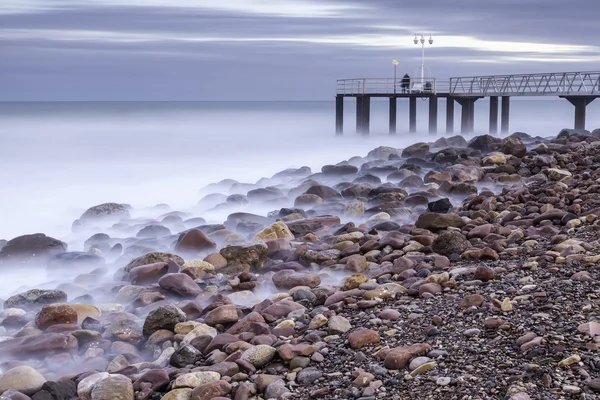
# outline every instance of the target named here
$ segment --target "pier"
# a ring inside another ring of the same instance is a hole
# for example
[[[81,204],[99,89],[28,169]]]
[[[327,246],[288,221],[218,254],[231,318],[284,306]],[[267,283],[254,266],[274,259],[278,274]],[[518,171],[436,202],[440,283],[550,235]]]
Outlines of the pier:
[[[446,107],[446,133],[454,133],[454,107],[457,102],[461,108],[460,132],[464,134],[472,133],[474,129],[475,103],[480,99],[489,98],[489,133],[498,134],[498,117],[500,117],[500,133],[509,132],[511,97],[556,97],[568,100],[574,107],[574,129],[585,129],[586,109],[587,105],[600,96],[600,72],[562,72],[513,75],[504,75],[457,77],[447,79],[425,78],[411,78],[408,89],[402,87],[402,78],[369,78],[341,79],[336,82],[336,134],[343,134],[344,126],[344,99],[348,97],[356,98],[356,132],[368,135],[370,126],[370,106],[372,98],[389,98],[389,134],[396,134],[398,99],[408,99],[409,112],[408,125],[410,134],[417,132],[417,99],[428,100],[429,122],[428,130],[430,134],[437,134],[438,108],[441,98]]]

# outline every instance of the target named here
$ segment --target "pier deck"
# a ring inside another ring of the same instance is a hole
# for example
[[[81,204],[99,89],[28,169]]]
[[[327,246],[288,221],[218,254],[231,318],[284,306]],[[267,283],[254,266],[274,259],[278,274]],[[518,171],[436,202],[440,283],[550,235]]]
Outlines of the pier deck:
[[[370,98],[389,98],[389,130],[391,134],[396,133],[397,107],[397,99],[409,98],[409,132],[416,133],[416,100],[420,97],[429,101],[429,134],[437,134],[438,106],[438,99],[443,98],[446,102],[446,133],[454,132],[454,103],[461,105],[461,133],[472,133],[474,126],[474,109],[476,101],[483,98],[490,98],[489,129],[490,133],[497,133],[499,105],[501,106],[501,133],[507,133],[509,128],[510,104],[510,97],[559,97],[567,100],[575,107],[574,128],[585,129],[586,109],[587,105],[600,96],[600,71],[592,72],[570,72],[458,77],[442,79],[438,78],[411,78],[409,88],[403,88],[403,78],[365,78],[341,79],[336,82],[336,134],[343,134],[344,97],[356,97],[356,131],[368,135],[370,122]]]

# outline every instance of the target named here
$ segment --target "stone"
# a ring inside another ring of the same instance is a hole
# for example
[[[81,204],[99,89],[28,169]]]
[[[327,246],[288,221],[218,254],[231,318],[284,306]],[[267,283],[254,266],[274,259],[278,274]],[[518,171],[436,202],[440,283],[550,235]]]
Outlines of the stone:
[[[334,315],[329,318],[328,323],[328,328],[330,333],[335,334],[343,334],[349,331],[353,327],[350,323],[346,318],[342,316]]]
[[[41,233],[23,235],[9,240],[4,246],[0,248],[0,265],[15,264],[40,264],[44,263],[53,255],[67,251],[67,245],[61,241]]]
[[[323,373],[317,368],[310,367],[302,369],[298,374],[296,378],[296,382],[303,386],[307,386],[315,383],[315,381],[323,376]]]
[[[449,199],[447,198],[443,198],[439,200],[438,200],[428,203],[428,211],[432,212],[433,213],[438,213],[443,214],[447,213],[452,209],[452,205]]]
[[[181,234],[176,244],[175,249],[178,252],[196,252],[214,249],[216,246],[215,242],[208,237],[203,231],[197,228],[193,228]]]
[[[287,226],[284,222],[279,221],[266,228],[256,234],[253,239],[255,241],[267,241],[281,239],[294,239],[295,237]]]
[[[519,138],[513,137],[508,137],[503,140],[501,144],[499,149],[502,153],[512,155],[516,157],[523,158],[526,154],[526,147],[524,143]]]
[[[258,345],[248,349],[242,354],[241,359],[248,362],[257,368],[261,368],[270,362],[273,358],[277,350],[273,347],[266,345]]]
[[[211,382],[220,380],[221,378],[220,374],[216,372],[210,371],[203,371],[201,372],[195,372],[185,373],[178,376],[174,381],[172,387],[174,389],[187,388],[191,388],[193,389],[197,387]]]
[[[486,265],[479,265],[476,269],[474,273],[474,274],[475,279],[482,280],[480,281],[486,282],[493,279],[495,274],[494,273],[494,269]]]
[[[319,275],[315,273],[297,272],[290,269],[285,269],[277,272],[273,275],[272,280],[275,286],[279,289],[283,289],[288,290],[300,286],[305,286],[311,288],[311,289],[317,287],[321,283],[321,279]]]
[[[94,384],[91,393],[91,400],[134,400],[134,391],[132,381],[125,376],[116,374],[114,375],[110,375]]]
[[[203,356],[201,352],[191,345],[189,344],[182,344],[173,354],[170,359],[170,364],[175,367],[180,368],[184,368],[190,365],[193,365],[197,362],[201,360]]]
[[[32,289],[27,291],[10,297],[4,303],[4,308],[17,308],[27,310],[39,310],[44,304],[61,303],[67,301],[67,294],[60,290],[50,290]]]
[[[152,252],[136,258],[129,262],[124,268],[125,272],[129,272],[132,269],[138,266],[147,265],[162,262],[169,263],[167,262],[173,261],[180,266],[184,264],[184,260],[179,256],[174,254],[162,252]]]
[[[436,232],[442,230],[446,229],[450,227],[461,228],[466,225],[465,221],[458,215],[454,214],[425,213],[424,213],[418,217],[418,218],[415,224],[417,228],[425,229]]]
[[[36,316],[35,320],[36,326],[43,330],[44,330],[53,325],[60,324],[77,324],[78,318],[77,312],[71,307],[65,304],[50,304],[43,306]]]
[[[160,287],[183,297],[194,297],[202,292],[198,285],[194,281],[189,275],[182,273],[171,273],[163,276],[159,279],[158,283]]]
[[[43,375],[42,375],[34,369],[24,365],[15,367],[3,373],[0,377],[0,394],[1,394],[10,389],[15,390],[30,396],[38,392],[46,381]]]
[[[271,383],[266,387],[265,392],[265,399],[277,399],[282,398],[285,394],[290,392],[281,378]]]
[[[384,364],[385,368],[395,370],[402,369],[406,367],[409,363],[411,359],[420,355],[425,354],[431,350],[431,346],[426,343],[418,343],[410,346],[400,347],[395,348],[389,351],[385,357]]]
[[[132,284],[137,285],[144,285],[152,283],[156,283],[161,277],[168,273],[169,268],[168,263],[162,262],[139,266],[131,269],[129,272],[129,278]]]
[[[181,388],[183,389],[178,389],[172,390],[165,394],[161,399],[162,400],[190,400],[191,396],[193,390],[189,388]]]
[[[205,323],[210,326],[223,325],[237,322],[239,319],[239,317],[236,306],[232,304],[227,304],[218,307],[208,312],[204,317]]]
[[[227,395],[232,389],[231,384],[224,380],[217,380],[197,387],[193,390],[191,395],[190,400],[211,400],[215,399],[220,398]]]
[[[262,243],[251,245],[227,246],[220,250],[220,254],[227,260],[228,264],[239,265],[248,265],[256,269],[262,269],[266,264],[267,260],[268,246]]]
[[[352,290],[352,289],[356,289],[363,283],[365,283],[369,281],[368,277],[362,274],[354,274],[345,278],[342,288],[343,291]]]
[[[206,324],[200,324],[195,327],[188,333],[183,337],[182,343],[191,343],[193,339],[203,335],[208,335],[213,338],[217,336],[217,330],[214,328]]]
[[[109,218],[113,220],[126,219],[130,218],[129,208],[126,205],[117,203],[104,203],[89,208],[80,216],[79,220],[86,221],[95,221]]]
[[[559,181],[565,178],[572,176],[571,172],[567,171],[568,170],[563,170],[556,168],[549,168],[547,171],[548,176],[551,180],[555,181]]]
[[[157,331],[163,329],[173,331],[178,323],[185,322],[187,318],[184,312],[180,309],[172,305],[167,305],[158,308],[150,312],[144,321],[143,332],[144,337],[148,337]]]
[[[86,377],[80,381],[77,387],[77,394],[81,400],[91,400],[91,393],[93,388],[95,384],[109,377],[111,375],[106,372],[95,373],[90,375]]]
[[[459,255],[468,249],[469,243],[465,236],[461,232],[451,231],[447,231],[441,233],[434,241],[432,246],[432,250],[437,253],[446,256]]]
[[[349,271],[353,272],[358,273],[364,272],[367,268],[367,261],[365,257],[361,255],[357,254],[348,257],[346,264],[346,270]]]
[[[366,329],[361,329],[351,333],[348,337],[349,344],[352,349],[359,349],[369,345],[375,344],[379,343],[381,339],[377,331]]]
[[[424,156],[429,153],[430,147],[427,143],[420,142],[409,146],[404,149],[401,154],[401,158],[406,158]]]

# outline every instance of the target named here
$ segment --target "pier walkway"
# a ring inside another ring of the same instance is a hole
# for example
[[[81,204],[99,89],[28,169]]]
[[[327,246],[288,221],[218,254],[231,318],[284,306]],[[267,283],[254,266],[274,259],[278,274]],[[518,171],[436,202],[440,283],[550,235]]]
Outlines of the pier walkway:
[[[356,97],[356,128],[358,133],[369,134],[371,98],[389,98],[389,133],[396,133],[397,99],[409,98],[409,132],[416,133],[416,109],[417,99],[422,98],[429,101],[429,134],[437,134],[438,98],[446,99],[446,133],[454,133],[454,105],[456,101],[461,107],[461,133],[472,133],[474,128],[474,113],[475,101],[488,97],[490,101],[489,120],[489,133],[498,133],[499,102],[501,113],[500,132],[507,133],[509,128],[510,106],[510,97],[559,97],[567,100],[575,107],[574,125],[575,129],[585,129],[586,106],[600,96],[600,71],[593,72],[571,72],[458,77],[444,79],[430,78],[411,78],[409,88],[402,88],[402,78],[369,78],[341,79],[336,82],[336,134],[343,134],[344,97]]]

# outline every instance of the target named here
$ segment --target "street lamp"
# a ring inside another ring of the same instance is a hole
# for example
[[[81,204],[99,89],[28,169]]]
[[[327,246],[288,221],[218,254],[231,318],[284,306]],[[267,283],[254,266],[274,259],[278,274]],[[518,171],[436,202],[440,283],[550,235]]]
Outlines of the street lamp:
[[[424,59],[424,55],[425,39],[424,34],[415,34],[414,40],[413,41],[415,45],[421,44],[422,48],[421,70],[421,84],[423,88],[425,72]],[[430,36],[428,42],[431,46],[433,43],[433,39],[431,35]]]
[[[392,63],[394,66],[394,80],[393,82],[394,88],[393,90],[395,95],[396,92],[396,88],[397,70],[397,66],[399,63],[399,61],[397,60],[393,60]]]

